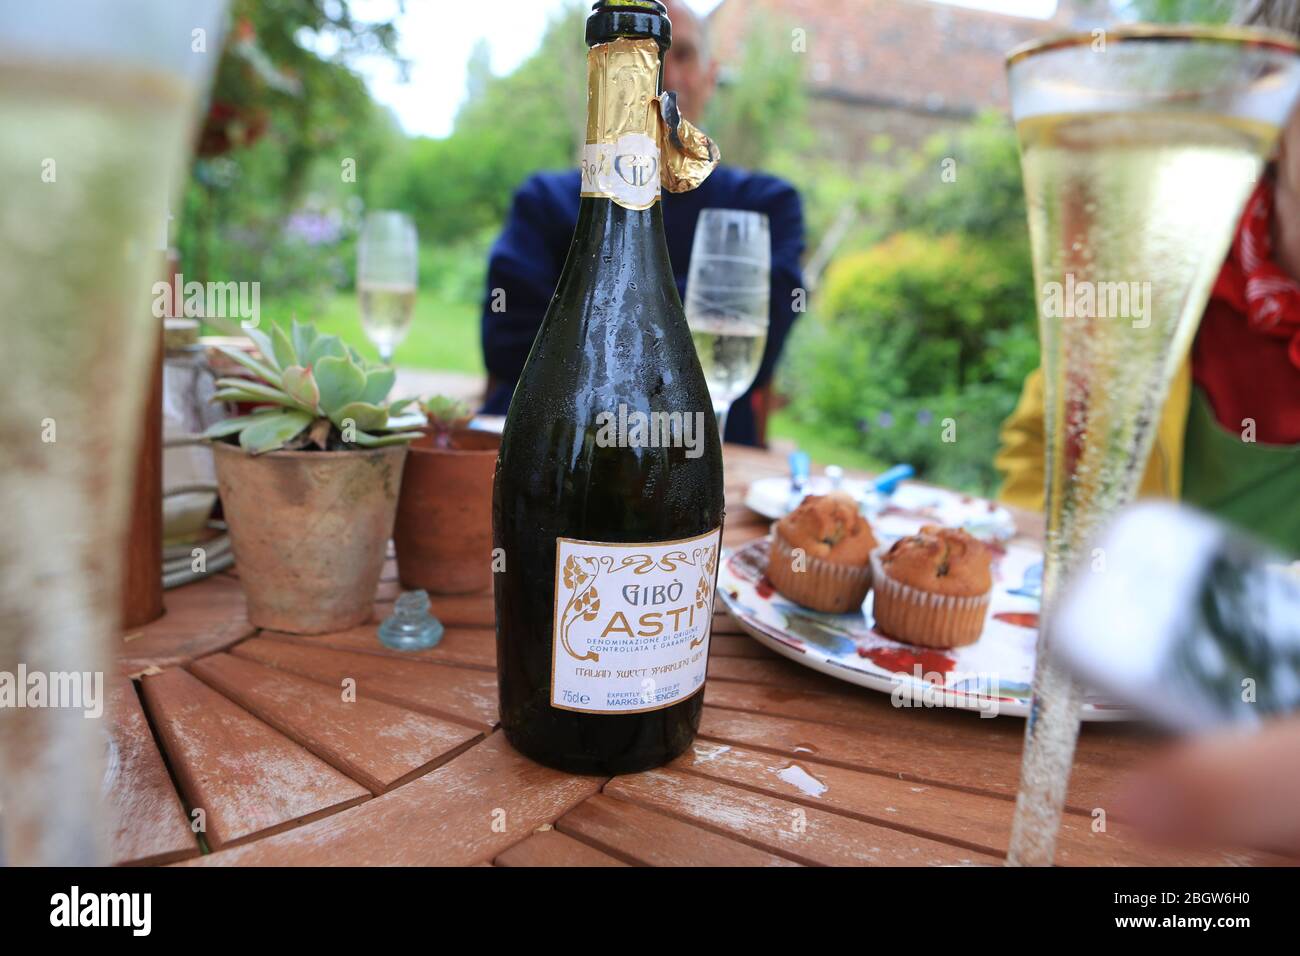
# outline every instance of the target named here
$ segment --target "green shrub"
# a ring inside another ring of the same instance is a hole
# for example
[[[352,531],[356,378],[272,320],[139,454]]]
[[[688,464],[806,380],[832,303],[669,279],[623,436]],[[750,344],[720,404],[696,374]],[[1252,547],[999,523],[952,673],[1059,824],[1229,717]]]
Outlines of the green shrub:
[[[997,449],[999,425],[1014,406],[1023,378],[1037,362],[1032,281],[1024,245],[955,235],[935,237],[902,231],[867,250],[843,255],[827,271],[816,312],[801,319],[792,340],[781,386],[792,398],[791,417],[837,443],[883,461],[911,463],[925,480],[990,494],[997,484],[992,459]]]

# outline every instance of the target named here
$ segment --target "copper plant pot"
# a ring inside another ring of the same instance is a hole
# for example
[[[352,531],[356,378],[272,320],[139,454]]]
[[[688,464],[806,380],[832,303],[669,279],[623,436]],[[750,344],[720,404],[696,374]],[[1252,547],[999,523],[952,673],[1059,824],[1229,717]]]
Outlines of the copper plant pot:
[[[394,534],[399,576],[403,589],[420,589],[439,594],[462,594],[484,590],[492,584],[491,552],[492,548],[491,504],[493,476],[500,445],[500,436],[488,432],[460,429],[452,433],[453,448],[436,448],[430,433],[412,443],[401,491]]]
[[[303,634],[343,631],[369,620],[391,533],[407,450],[405,445],[354,451],[283,451],[251,456],[235,445],[217,441],[213,446],[220,494],[251,623],[260,628]]]

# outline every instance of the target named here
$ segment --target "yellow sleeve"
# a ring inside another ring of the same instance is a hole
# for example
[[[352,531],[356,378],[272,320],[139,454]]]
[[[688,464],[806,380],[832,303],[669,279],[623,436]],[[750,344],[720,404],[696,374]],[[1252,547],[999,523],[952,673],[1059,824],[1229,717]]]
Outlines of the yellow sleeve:
[[[1001,431],[1001,448],[995,459],[995,465],[1004,478],[997,498],[1008,504],[1031,510],[1040,510],[1044,507],[1045,487],[1045,446],[1043,376],[1040,367],[1026,378],[1018,405],[1003,424]],[[1191,385],[1190,362],[1185,361],[1174,378],[1138,493],[1143,497],[1178,497],[1181,488],[1184,434],[1190,405]]]
[[[1008,504],[1029,510],[1040,511],[1044,508],[1045,484],[1045,452],[1043,375],[1040,367],[1026,378],[1018,405],[1003,424],[1001,431],[1001,448],[995,459],[995,465],[1004,478],[997,498]]]

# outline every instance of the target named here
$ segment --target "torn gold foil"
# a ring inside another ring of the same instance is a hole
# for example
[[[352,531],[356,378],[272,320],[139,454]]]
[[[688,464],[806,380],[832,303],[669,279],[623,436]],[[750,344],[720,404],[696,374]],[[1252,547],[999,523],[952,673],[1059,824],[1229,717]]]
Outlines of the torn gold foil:
[[[661,127],[662,158],[661,163],[661,180],[663,188],[673,193],[681,193],[698,188],[720,162],[720,151],[712,139],[684,118],[677,109],[674,94],[665,93],[660,102],[659,118]]]
[[[588,120],[581,167],[583,196],[609,198],[629,209],[647,209],[660,199],[660,187],[676,194],[699,186],[718,163],[720,153],[711,139],[679,115],[674,94],[657,95],[660,61],[657,42],[648,38],[622,38],[592,47],[588,56]]]

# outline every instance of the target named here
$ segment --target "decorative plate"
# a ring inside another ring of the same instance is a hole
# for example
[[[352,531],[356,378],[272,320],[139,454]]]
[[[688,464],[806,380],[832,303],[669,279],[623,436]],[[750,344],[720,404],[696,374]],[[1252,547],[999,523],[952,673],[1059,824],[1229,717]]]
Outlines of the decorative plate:
[[[761,538],[724,555],[716,590],[741,627],[763,645],[803,665],[855,684],[891,694],[900,706],[944,706],[977,711],[983,715],[1027,717],[1035,658],[1042,563],[1041,551],[1023,546],[994,544],[994,586],[984,632],[975,644],[948,650],[917,647],[896,641],[875,630],[872,609],[873,593],[869,593],[860,612],[843,614],[819,613],[793,603],[775,591],[765,574],[770,539]],[[1133,714],[1089,691],[1081,713],[1084,720],[1129,720]],[[882,545],[920,529],[919,521],[908,531],[886,530],[872,522]]]

